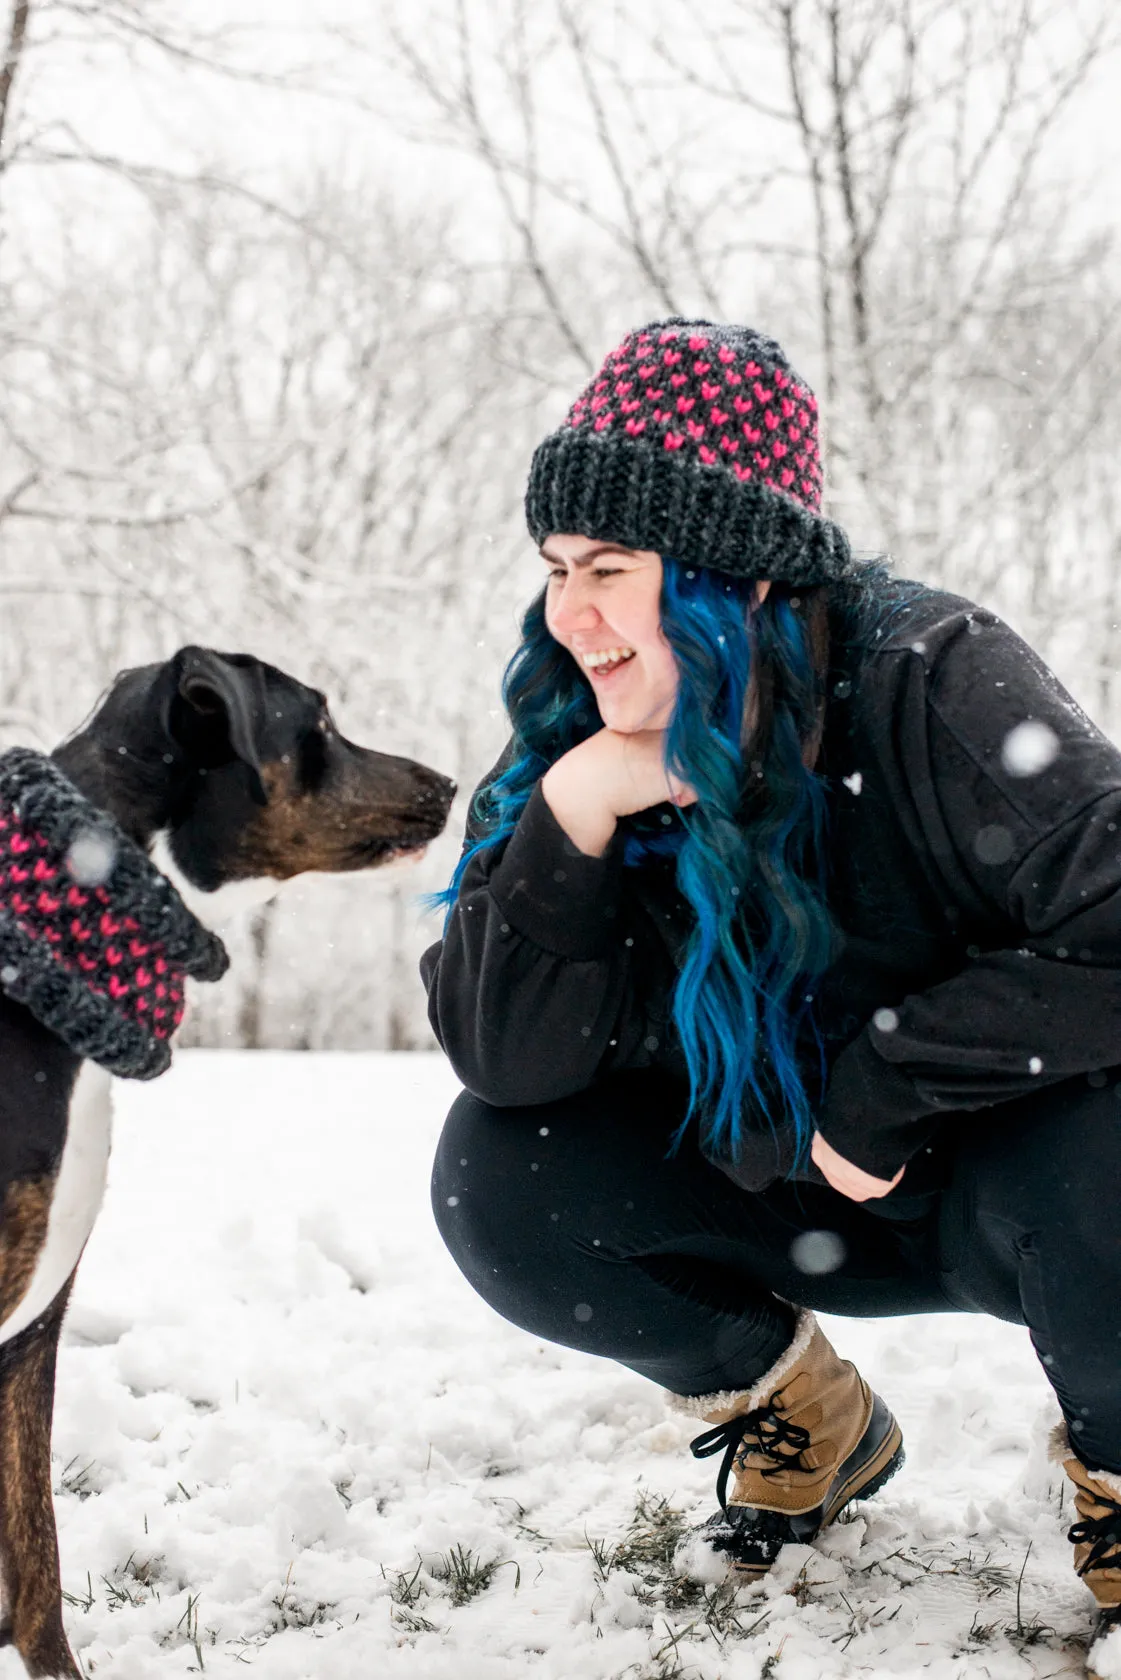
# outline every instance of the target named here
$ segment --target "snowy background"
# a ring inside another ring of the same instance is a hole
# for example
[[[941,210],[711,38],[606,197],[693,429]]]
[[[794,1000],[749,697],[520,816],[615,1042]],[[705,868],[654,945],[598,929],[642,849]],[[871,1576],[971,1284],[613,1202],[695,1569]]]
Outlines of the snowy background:
[[[539,571],[518,508],[531,449],[626,327],[672,311],[746,320],[777,335],[823,398],[833,512],[863,549],[891,548],[903,572],[958,588],[1003,612],[1050,658],[1093,716],[1119,730],[1121,299],[1116,250],[1121,161],[1113,0],[498,0],[0,0],[0,423],[0,741],[51,745],[77,724],[121,665],[162,658],[187,640],[256,651],[326,689],[352,737],[422,758],[471,788],[501,744],[497,679]],[[209,1045],[374,1049],[430,1045],[414,961],[425,940],[414,893],[448,878],[463,802],[424,879],[308,884],[243,931],[229,981],[201,997],[188,1032]]]
[[[688,1421],[668,1417],[657,1387],[617,1366],[540,1343],[500,1321],[467,1287],[442,1248],[427,1206],[429,1159],[455,1084],[438,1056],[190,1052],[153,1086],[121,1086],[108,1200],[83,1262],[61,1356],[54,1448],[67,1628],[87,1675],[110,1680],[193,1673],[281,1680],[522,1680],[831,1680],[860,1675],[1006,1680],[1079,1675],[1093,1602],[1072,1572],[1063,1479],[1042,1452],[1053,1404],[1023,1331],[978,1316],[826,1323],[829,1333],[890,1401],[904,1428],[909,1462],[885,1490],[811,1548],[789,1547],[767,1582],[735,1592],[673,1561],[679,1529],[712,1510],[713,1468],[690,1459]],[[0,1653],[0,1680],[22,1672],[12,1653]]]

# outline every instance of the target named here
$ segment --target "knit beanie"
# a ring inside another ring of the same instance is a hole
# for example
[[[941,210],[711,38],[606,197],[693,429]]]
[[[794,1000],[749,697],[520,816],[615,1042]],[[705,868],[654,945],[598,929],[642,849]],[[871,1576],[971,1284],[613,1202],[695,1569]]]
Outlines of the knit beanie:
[[[573,404],[564,423],[538,446],[533,457],[525,500],[528,528],[539,546],[551,533],[575,533],[750,580],[769,579],[803,587],[836,579],[851,569],[851,552],[844,530],[821,514],[822,483],[816,398],[790,365],[778,342],[743,326],[672,317],[629,332]]]

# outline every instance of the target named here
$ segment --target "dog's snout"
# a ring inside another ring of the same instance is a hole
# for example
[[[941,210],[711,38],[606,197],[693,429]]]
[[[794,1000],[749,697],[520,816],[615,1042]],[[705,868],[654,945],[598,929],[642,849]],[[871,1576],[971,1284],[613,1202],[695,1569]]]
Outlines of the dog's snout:
[[[457,791],[457,784],[454,780],[434,771],[426,770],[424,784],[417,795],[416,804],[422,807],[435,807],[442,813],[446,814],[450,807]]]

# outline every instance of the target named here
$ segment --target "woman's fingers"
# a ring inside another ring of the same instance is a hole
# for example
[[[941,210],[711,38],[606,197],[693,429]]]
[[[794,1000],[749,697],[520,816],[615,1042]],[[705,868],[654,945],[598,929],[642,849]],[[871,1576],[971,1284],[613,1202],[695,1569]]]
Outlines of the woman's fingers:
[[[850,1162],[831,1146],[820,1133],[815,1132],[811,1148],[811,1157],[832,1187],[849,1199],[860,1202],[885,1196],[899,1183],[906,1169],[901,1167],[892,1179],[886,1180],[871,1175]]]

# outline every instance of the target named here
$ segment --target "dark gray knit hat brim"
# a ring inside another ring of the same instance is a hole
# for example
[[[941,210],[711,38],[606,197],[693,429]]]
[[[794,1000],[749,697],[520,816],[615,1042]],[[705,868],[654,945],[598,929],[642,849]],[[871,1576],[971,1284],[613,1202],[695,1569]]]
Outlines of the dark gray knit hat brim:
[[[745,580],[770,580],[802,587],[833,581],[851,570],[851,548],[843,528],[758,483],[734,481],[727,473],[640,439],[621,442],[615,437],[565,428],[546,437],[534,453],[526,495],[526,512],[530,533],[539,545],[553,533],[575,534],[636,549],[651,550],[683,564],[712,569]]]

